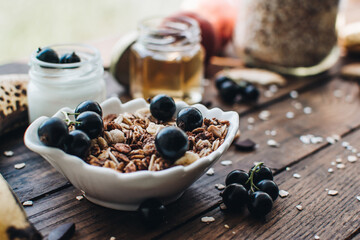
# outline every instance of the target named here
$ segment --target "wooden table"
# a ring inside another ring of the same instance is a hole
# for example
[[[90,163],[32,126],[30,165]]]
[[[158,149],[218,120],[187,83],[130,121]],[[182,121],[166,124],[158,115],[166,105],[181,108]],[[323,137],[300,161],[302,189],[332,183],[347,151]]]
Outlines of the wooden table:
[[[357,59],[342,59],[339,63],[328,72],[319,76],[303,79],[287,78],[288,84],[269,97],[264,96],[265,87],[261,89],[262,95],[257,105],[227,105],[220,101],[212,81],[207,81],[204,101],[212,101],[212,107],[220,107],[226,110],[236,110],[240,116],[241,139],[249,138],[260,145],[255,151],[248,153],[239,152],[232,146],[214,166],[215,174],[212,176],[204,175],[189,188],[179,200],[167,206],[168,214],[166,222],[158,227],[150,229],[142,225],[136,213],[113,210],[98,206],[85,199],[80,201],[75,198],[82,193],[70,184],[67,180],[42,158],[25,147],[23,141],[24,128],[0,137],[0,153],[10,149],[15,153],[13,157],[0,156],[0,171],[22,201],[33,200],[33,206],[25,208],[30,220],[43,235],[47,236],[51,230],[66,222],[73,222],[77,225],[74,239],[109,239],[113,236],[119,239],[312,239],[317,235],[322,239],[360,239],[360,202],[357,198],[360,194],[360,159],[354,163],[347,162],[347,156],[357,154],[343,148],[342,143],[347,142],[360,152],[360,98],[359,89],[356,83],[344,80],[338,76],[338,70],[344,62],[360,61]],[[264,220],[256,220],[246,211],[240,215],[223,211],[219,207],[221,198],[215,184],[224,182],[225,176],[233,169],[249,169],[256,161],[263,161],[274,171],[275,179],[280,188],[289,192],[289,197],[277,199],[271,212]],[[122,89],[107,73],[108,90],[110,95],[121,94],[122,101],[128,100]],[[27,71],[27,66],[23,64],[8,64],[0,67],[0,73],[22,73]],[[308,134],[324,137],[324,142],[315,144],[303,144],[298,137]],[[272,113],[268,121],[262,121],[257,117],[262,110],[268,110]],[[327,143],[326,138],[335,134],[341,136],[341,140],[334,144]],[[274,139],[280,143],[280,147],[274,148],[267,145],[267,139]],[[340,170],[334,165],[337,158],[341,158],[346,167]],[[205,216],[211,216],[216,219],[208,225],[200,220]],[[222,67],[212,65],[208,70],[208,76],[212,75]],[[14,164],[25,162],[27,166],[20,170],[14,169]],[[292,99],[289,94],[293,89],[299,93],[298,99]],[[340,193],[335,196],[328,196],[327,189],[336,190]],[[221,160],[232,160],[232,165],[224,166],[220,164]],[[303,111],[303,107],[311,107],[312,113],[307,115]],[[296,116],[292,119],[286,118],[286,112],[293,112]],[[267,136],[267,130],[276,130],[276,136]],[[256,120],[254,124],[247,123],[250,116]],[[293,177],[294,172],[301,175],[299,179]],[[296,205],[301,205],[304,210],[298,211]],[[328,168],[334,168],[333,174],[328,172]],[[301,103],[301,109],[294,108]]]

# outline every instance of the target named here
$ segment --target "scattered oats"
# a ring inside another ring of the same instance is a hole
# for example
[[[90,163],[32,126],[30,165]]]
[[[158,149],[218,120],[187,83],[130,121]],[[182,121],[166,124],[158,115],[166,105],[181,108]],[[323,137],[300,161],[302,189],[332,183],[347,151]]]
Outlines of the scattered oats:
[[[348,159],[349,162],[353,163],[357,161],[357,157],[354,155],[349,155],[347,159]]]
[[[248,123],[251,124],[255,123],[255,118],[251,117],[250,116],[247,120]]]
[[[338,191],[336,190],[328,190],[328,195],[332,196],[336,196],[338,193]]]
[[[300,205],[297,205],[296,208],[300,211],[304,210],[302,209],[304,208]]]
[[[291,168],[290,167],[286,167],[286,171],[290,171]]]
[[[77,196],[76,195],[76,199],[79,201],[81,201],[84,197],[81,195]]]
[[[268,98],[269,98],[273,97],[274,93],[269,90],[265,90],[267,91],[264,91],[264,96]]]
[[[299,110],[303,108],[302,104],[300,102],[296,101],[292,101],[291,104],[295,109]]]
[[[335,166],[336,164],[333,160],[331,163],[332,166]]]
[[[359,202],[360,200],[360,196],[358,196],[356,197]]]
[[[33,201],[29,201],[31,200],[23,202],[23,204],[21,205],[26,206],[33,206]]]
[[[280,145],[278,142],[273,139],[269,139],[267,142],[267,145],[271,147],[279,147]]]
[[[270,135],[272,136],[276,136],[277,135],[277,131],[275,130],[271,130]]]
[[[306,114],[311,114],[312,112],[312,108],[308,106],[306,107],[304,107],[303,112]]]
[[[3,153],[6,157],[10,157],[14,155],[14,152],[12,151],[4,151]]]
[[[206,217],[202,217],[201,220],[202,222],[206,223],[210,223],[215,221],[215,219],[216,218],[212,217],[204,216]]]
[[[294,112],[287,112],[286,114],[286,118],[291,119],[293,119],[295,115]]]
[[[15,164],[14,167],[14,168],[19,170],[20,169],[24,168],[26,165],[25,163],[17,163],[19,164]]]
[[[270,111],[266,110],[264,110],[260,112],[258,116],[259,118],[260,119],[264,121],[268,120],[271,115]]]
[[[337,162],[335,163],[342,163],[342,158],[341,157],[337,157],[335,161]]]
[[[225,161],[221,161],[221,165],[226,166],[232,165],[232,161],[230,160],[223,160]]]
[[[228,229],[230,228],[229,225],[225,224],[224,227]]]
[[[226,210],[227,208],[225,204],[223,203],[221,203],[219,207],[220,207],[221,210]]]
[[[209,170],[205,173],[209,176],[213,176],[215,172],[214,173],[214,168],[209,168]]]
[[[329,168],[328,171],[329,173],[333,173],[334,172],[333,168]]]
[[[116,240],[116,238],[112,236],[111,238],[110,236],[110,240]]]
[[[312,139],[310,138],[314,136],[312,135],[308,134],[310,135],[303,135],[299,137],[301,138],[299,138],[301,142],[303,142],[305,144],[310,144],[311,143],[310,139]]]
[[[235,235],[237,233],[234,231],[231,233]]]
[[[276,93],[278,90],[278,86],[273,84],[274,85],[270,85],[269,90],[270,91],[273,93]]]
[[[350,145],[348,142],[344,141],[344,143],[343,141],[341,145],[345,148]]]
[[[299,95],[297,91],[293,90],[294,91],[291,91],[289,95],[290,95],[290,97],[294,99],[298,98]]]
[[[312,144],[322,143],[323,142],[323,138],[319,136],[318,137],[314,136],[310,139],[310,140]]]
[[[319,240],[320,238],[317,234],[316,236],[315,234],[314,239]]]
[[[222,184],[215,184],[215,188],[219,189],[217,190],[221,190],[225,189],[225,186]]]
[[[293,176],[294,178],[299,179],[301,178],[301,175],[297,173],[294,173]]]
[[[350,151],[353,153],[357,153],[357,149],[355,148],[354,148]]]
[[[345,148],[350,151],[354,148],[350,145],[348,146],[345,147]]]
[[[345,164],[341,163],[340,163],[335,166],[339,169],[344,169],[345,168]]]
[[[248,130],[252,130],[253,129],[253,125],[249,125],[247,126]]]
[[[335,144],[336,140],[335,142],[335,139],[331,137],[327,137],[326,140],[327,142],[331,144]]]
[[[334,134],[331,136],[335,141],[340,141],[341,138],[340,135]]]
[[[342,90],[338,89],[336,89],[336,91],[335,89],[333,93],[336,98],[340,98],[344,95],[343,94]]]
[[[289,194],[290,193],[284,190],[280,190],[279,192],[279,196],[282,198],[284,198],[288,196]]]

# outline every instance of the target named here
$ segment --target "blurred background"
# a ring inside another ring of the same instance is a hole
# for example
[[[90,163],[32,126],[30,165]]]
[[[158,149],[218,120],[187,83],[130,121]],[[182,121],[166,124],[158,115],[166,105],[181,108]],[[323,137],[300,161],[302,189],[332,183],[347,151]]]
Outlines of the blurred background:
[[[78,1],[66,0],[59,1],[51,0],[46,1],[40,0],[18,0],[14,1],[4,0],[0,0],[0,64],[26,58],[36,49],[41,46],[59,43],[76,42],[89,42],[112,36],[118,36],[132,30],[135,30],[139,20],[149,16],[162,14],[163,15],[175,12],[179,9],[182,0],[133,0],[129,1],[125,0],[76,0]]]

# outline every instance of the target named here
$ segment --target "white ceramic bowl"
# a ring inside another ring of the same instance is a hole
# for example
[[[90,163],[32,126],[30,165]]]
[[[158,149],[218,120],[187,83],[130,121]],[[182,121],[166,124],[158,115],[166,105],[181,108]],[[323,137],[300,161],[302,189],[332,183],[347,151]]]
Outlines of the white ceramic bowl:
[[[198,108],[206,118],[215,118],[229,121],[230,125],[224,143],[215,151],[209,155],[199,159],[193,163],[187,166],[177,166],[167,169],[159,171],[141,171],[130,173],[120,173],[108,168],[93,166],[86,163],[78,157],[67,154],[61,150],[56,148],[46,146],[41,143],[37,134],[38,127],[47,117],[41,117],[37,119],[30,125],[26,131],[24,139],[26,146],[43,157],[78,189],[82,191],[87,199],[94,203],[110,208],[121,210],[136,210],[141,202],[146,199],[155,197],[161,199],[167,204],[178,199],[186,189],[207,171],[210,167],[230,146],[235,136],[239,126],[239,118],[237,112],[224,112],[218,108],[208,110],[204,105],[197,104],[193,106]],[[118,98],[111,98],[101,104],[103,110],[104,116],[111,113],[133,112],[144,107],[148,107],[148,103],[143,99],[136,99],[123,104]],[[63,108],[57,112],[54,116],[64,119],[64,115],[60,111],[73,112],[74,110],[67,108]],[[177,110],[187,105],[184,101],[177,103]]]

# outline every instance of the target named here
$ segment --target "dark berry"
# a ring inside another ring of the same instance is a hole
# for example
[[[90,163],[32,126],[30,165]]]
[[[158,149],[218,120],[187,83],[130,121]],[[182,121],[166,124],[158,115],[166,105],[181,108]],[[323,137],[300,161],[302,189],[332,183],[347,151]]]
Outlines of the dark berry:
[[[63,55],[60,59],[60,63],[73,63],[80,62],[81,60],[79,56],[74,52],[72,53],[67,53]]]
[[[221,84],[219,91],[220,95],[222,99],[223,100],[228,103],[234,103],[236,97],[238,93],[237,86],[237,85],[235,82],[231,81],[225,81],[225,82]]]
[[[203,123],[203,118],[202,114],[197,108],[193,107],[186,107],[182,109],[181,109],[177,115],[176,123],[178,127],[184,130],[185,131],[191,131],[196,128],[201,127]]]
[[[265,192],[270,195],[273,201],[275,201],[277,198],[279,194],[279,189],[277,185],[274,181],[266,179],[257,183],[256,186],[259,190]]]
[[[258,99],[260,95],[260,93],[259,91],[254,85],[250,84],[248,85],[247,85],[242,93],[241,94],[243,103],[244,102],[256,102]]]
[[[172,127],[168,127],[164,128],[158,132],[155,138],[155,143],[157,151],[159,152],[162,157],[168,160],[173,161],[174,161],[183,156],[188,149],[189,143],[188,138],[184,131],[176,127],[170,126]]]
[[[103,129],[103,121],[100,115],[94,112],[88,111],[87,111],[78,115],[76,119],[75,127],[77,130],[81,130],[84,132],[92,139],[97,137],[102,133]]]
[[[77,156],[81,158],[85,157],[89,150],[90,149],[91,141],[87,134],[82,131],[78,130],[73,130],[75,131],[71,131],[67,137],[64,142],[64,151],[69,154]]]
[[[91,100],[87,100],[82,102],[76,107],[75,112],[75,113],[79,113],[78,114],[86,111],[90,111],[98,113],[102,118],[103,112],[102,114],[102,109],[99,103],[96,102]]]
[[[273,175],[271,169],[265,166],[266,165],[260,165],[262,166],[257,166],[255,169],[255,166],[251,168],[251,170],[249,172],[249,176],[251,175],[251,171],[254,171],[253,182],[255,184],[262,180],[266,179],[273,180]]]
[[[216,77],[215,81],[215,85],[218,90],[220,90],[222,84],[227,81],[233,81],[233,80],[226,76],[222,75],[221,75],[217,77]]]
[[[176,106],[174,100],[170,97],[164,94],[160,94],[151,99],[150,106],[150,111],[153,116],[157,119],[159,120],[166,121],[170,120],[173,116],[176,110]]]
[[[249,197],[248,205],[248,209],[251,214],[256,217],[262,217],[269,213],[271,210],[273,205],[273,201],[269,194],[266,193],[261,191],[256,191],[258,192],[251,193]]]
[[[238,211],[242,210],[243,208],[246,204],[248,200],[248,190],[242,185],[235,183],[231,183],[233,184],[228,185],[225,189],[221,194],[224,203],[229,210]]]
[[[246,187],[247,188],[249,188],[245,186],[250,184],[246,184],[249,178],[249,177],[248,173],[243,170],[239,170],[237,169],[232,171],[227,175],[225,182],[226,186],[231,185],[229,184],[235,183],[240,184]]]
[[[161,223],[165,220],[166,214],[166,209],[164,205],[157,199],[149,199],[147,200],[146,200],[142,203],[141,204],[138,210],[139,213],[145,224],[152,226],[155,226]]]
[[[62,119],[54,117],[53,117],[46,120],[39,126],[38,131],[38,135],[40,139],[41,142],[48,146],[60,148],[62,149],[62,144],[68,134],[68,128],[66,123]]]
[[[37,52],[36,58],[42,61],[50,63],[59,63],[59,58],[57,54],[53,49],[49,48],[42,48],[44,49],[39,48]]]
[[[238,91],[239,94],[243,95],[247,86],[249,85],[249,83],[245,81],[241,81],[237,83]]]

